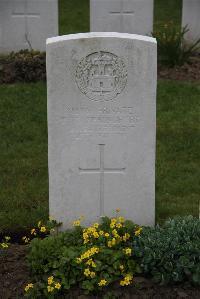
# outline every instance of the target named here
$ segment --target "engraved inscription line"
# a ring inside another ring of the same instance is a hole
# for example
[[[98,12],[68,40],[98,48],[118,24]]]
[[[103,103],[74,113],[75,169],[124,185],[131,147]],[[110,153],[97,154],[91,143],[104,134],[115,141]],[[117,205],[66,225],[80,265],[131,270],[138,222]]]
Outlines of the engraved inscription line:
[[[105,173],[109,173],[113,174],[120,173],[118,174],[124,173],[124,172],[126,168],[106,168],[104,165],[104,150],[105,144],[99,144],[100,162],[100,167],[98,168],[80,168],[79,166],[79,170],[80,174],[89,173],[95,173],[100,174],[100,216],[103,216],[104,214],[104,181],[105,183],[104,175]]]

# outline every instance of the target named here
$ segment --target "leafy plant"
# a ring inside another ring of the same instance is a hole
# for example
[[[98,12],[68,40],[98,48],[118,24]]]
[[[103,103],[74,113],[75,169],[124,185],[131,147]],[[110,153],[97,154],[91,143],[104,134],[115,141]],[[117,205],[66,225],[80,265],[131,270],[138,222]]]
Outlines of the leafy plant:
[[[12,52],[7,55],[0,55],[0,83],[4,83],[25,82],[35,82],[41,80],[46,80],[46,54],[38,51],[32,50],[31,51],[27,50],[22,50],[18,52]]]
[[[65,294],[74,286],[80,287],[85,293],[90,293],[101,292],[104,288],[113,283],[119,281],[120,286],[125,286],[131,284],[135,273],[140,272],[140,268],[132,256],[132,244],[134,239],[138,238],[142,229],[130,221],[125,221],[123,217],[118,216],[115,218],[111,218],[104,217],[101,224],[95,222],[91,227],[83,228],[80,225],[80,219],[74,222],[75,229],[60,233],[56,236],[50,236],[42,240],[37,238],[32,241],[30,245],[30,251],[28,257],[30,267],[34,283],[32,282],[25,287],[26,295],[31,298],[36,295],[39,298],[53,298],[59,295]]]
[[[186,217],[177,217],[177,218],[168,220],[163,227],[157,226],[154,228],[144,228],[143,232],[139,238],[133,242],[135,257],[139,258],[141,268],[145,274],[153,276],[154,280],[159,283],[164,284],[175,282],[189,281],[195,284],[200,284],[200,220],[199,220],[191,216]]]
[[[200,44],[200,38],[191,44],[186,41],[185,36],[189,30],[188,25],[180,29],[176,26],[175,27],[172,21],[167,24],[161,26],[159,30],[151,34],[157,39],[158,47],[158,60],[161,64],[173,67],[176,65],[182,65],[190,60],[191,57],[194,53],[199,48]]]

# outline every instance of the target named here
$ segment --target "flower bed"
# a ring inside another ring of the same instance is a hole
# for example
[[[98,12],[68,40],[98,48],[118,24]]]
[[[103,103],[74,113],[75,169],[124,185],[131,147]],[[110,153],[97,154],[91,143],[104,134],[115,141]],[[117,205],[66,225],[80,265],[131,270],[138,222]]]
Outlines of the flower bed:
[[[28,246],[28,257],[30,276],[23,285],[25,296],[31,298],[77,298],[84,294],[88,294],[86,298],[126,298],[124,294],[130,297],[140,295],[146,290],[150,297],[157,292],[165,298],[177,298],[181,294],[185,296],[192,294],[190,298],[197,298],[200,294],[200,221],[192,216],[170,220],[162,227],[141,227],[117,215],[115,218],[103,218],[102,224],[96,223],[86,228],[81,227],[80,219],[74,222],[74,229],[64,232],[45,237],[42,233],[52,230],[52,220],[46,224],[38,222],[38,227],[31,230],[30,235],[26,237],[25,242],[30,238],[34,238]],[[10,249],[5,248],[4,240],[4,262]]]

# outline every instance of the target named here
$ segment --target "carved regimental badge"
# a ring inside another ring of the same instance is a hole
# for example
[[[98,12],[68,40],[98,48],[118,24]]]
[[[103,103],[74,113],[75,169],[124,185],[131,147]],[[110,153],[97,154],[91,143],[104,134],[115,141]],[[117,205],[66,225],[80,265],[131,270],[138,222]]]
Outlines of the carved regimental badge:
[[[125,87],[127,82],[127,70],[124,61],[120,58],[114,54],[109,52],[100,51],[91,54],[82,59],[77,66],[76,71],[76,82],[80,90],[84,94],[89,98],[93,100],[111,100],[121,93]]]

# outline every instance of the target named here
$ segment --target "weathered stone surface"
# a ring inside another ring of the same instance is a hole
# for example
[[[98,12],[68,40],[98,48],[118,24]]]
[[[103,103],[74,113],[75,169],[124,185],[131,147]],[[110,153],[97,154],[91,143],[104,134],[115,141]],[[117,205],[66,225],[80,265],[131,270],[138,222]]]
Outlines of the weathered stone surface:
[[[153,7],[154,3],[153,0],[90,0],[90,32],[120,32],[145,35],[150,35],[153,30]]]
[[[6,52],[17,51],[23,49],[34,49],[38,50],[45,51],[46,47],[46,39],[58,35],[58,4],[57,0],[0,0],[0,52]]]
[[[155,207],[155,157],[156,107],[156,43],[155,39],[143,36],[119,33],[86,33],[51,38],[47,40],[48,125],[49,173],[49,187],[50,215],[62,222],[64,228],[69,227],[73,220],[83,215],[87,224],[97,220],[99,216],[108,215],[112,216],[116,208],[120,208],[123,215],[139,224],[154,225]]]
[[[200,38],[200,0],[183,0],[182,17],[182,27],[188,25],[189,32],[186,34],[186,38],[190,41],[192,42]]]

